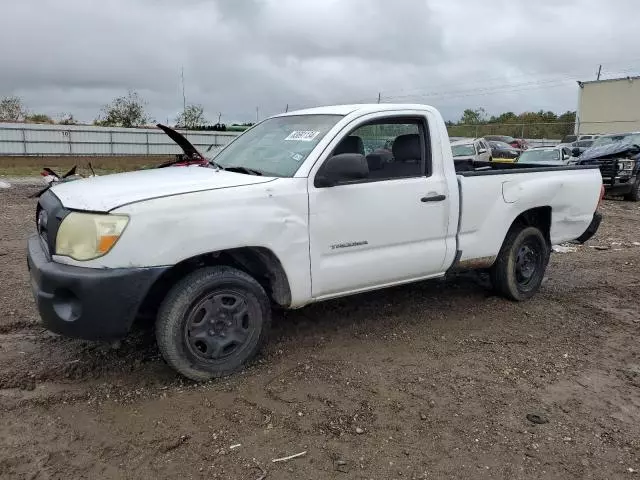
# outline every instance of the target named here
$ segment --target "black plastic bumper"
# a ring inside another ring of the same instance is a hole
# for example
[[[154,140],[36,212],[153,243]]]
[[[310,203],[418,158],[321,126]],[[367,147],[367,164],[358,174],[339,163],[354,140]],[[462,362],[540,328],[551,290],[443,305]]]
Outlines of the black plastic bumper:
[[[110,340],[120,338],[127,334],[142,302],[154,282],[166,269],[165,267],[149,268],[97,269],[69,266],[51,261],[43,248],[39,237],[35,235],[28,239],[28,265],[30,272],[32,288],[41,318],[46,328],[56,333],[67,336],[91,340]]]
[[[635,177],[624,178],[624,180],[618,177],[612,178],[614,179],[608,178],[603,179],[603,184],[605,188],[605,192],[609,195],[624,195],[628,194],[632,191],[637,177],[633,176]]]
[[[584,243],[593,237],[597,231],[601,223],[603,217],[601,213],[595,212],[592,220],[589,226],[581,236],[576,239],[579,243]]]

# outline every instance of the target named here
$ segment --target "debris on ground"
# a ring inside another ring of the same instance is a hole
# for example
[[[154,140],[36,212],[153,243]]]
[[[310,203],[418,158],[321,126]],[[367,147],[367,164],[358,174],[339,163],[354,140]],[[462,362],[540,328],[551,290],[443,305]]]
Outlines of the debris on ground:
[[[272,463],[286,462],[287,461],[307,455],[307,451],[305,451],[285,457],[278,458],[274,459],[272,459]]]
[[[573,253],[577,252],[578,248],[574,246],[554,245],[552,248],[553,252],[560,253]]]
[[[526,415],[527,420],[535,424],[545,424],[549,422],[548,418],[545,416],[541,414],[533,413],[531,413]]]
[[[11,184],[7,182],[3,181],[0,180],[0,188],[5,189],[7,189],[11,187]]]
[[[335,470],[344,473],[348,473],[349,471],[348,465],[346,461],[342,460],[336,460],[335,463]]]
[[[178,448],[180,446],[186,442],[190,439],[190,435],[183,435],[176,440],[166,443],[160,447],[160,451],[163,453],[167,453]]]

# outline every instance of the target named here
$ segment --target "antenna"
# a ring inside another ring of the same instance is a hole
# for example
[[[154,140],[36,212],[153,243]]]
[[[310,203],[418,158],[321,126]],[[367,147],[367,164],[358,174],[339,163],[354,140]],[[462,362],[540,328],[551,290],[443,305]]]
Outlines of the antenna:
[[[183,112],[186,111],[186,100],[185,91],[184,72],[184,68],[182,65],[181,72],[182,94],[183,98]]]

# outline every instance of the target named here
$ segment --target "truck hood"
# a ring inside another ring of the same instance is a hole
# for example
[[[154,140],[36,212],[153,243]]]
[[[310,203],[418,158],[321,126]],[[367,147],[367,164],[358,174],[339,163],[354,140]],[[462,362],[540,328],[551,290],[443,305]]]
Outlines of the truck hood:
[[[271,177],[255,176],[196,166],[155,169],[93,177],[55,185],[51,189],[65,207],[75,210],[84,210],[98,212],[107,212],[123,205],[163,197],[216,189],[228,188],[269,182],[275,179]]]

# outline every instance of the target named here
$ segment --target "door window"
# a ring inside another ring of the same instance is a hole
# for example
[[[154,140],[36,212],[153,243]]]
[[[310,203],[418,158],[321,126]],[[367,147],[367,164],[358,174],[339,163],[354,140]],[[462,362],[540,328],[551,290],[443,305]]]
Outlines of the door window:
[[[430,159],[427,154],[426,129],[422,119],[394,118],[374,122],[363,125],[350,132],[334,149],[331,156],[346,153],[357,153],[365,155],[369,169],[369,176],[360,182],[388,180],[423,176],[430,171]]]

